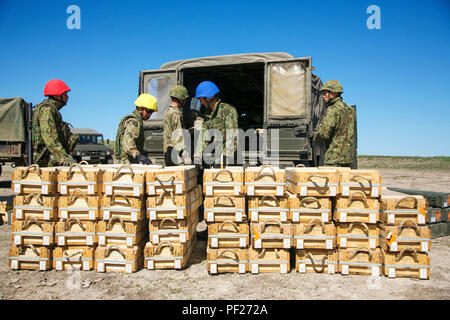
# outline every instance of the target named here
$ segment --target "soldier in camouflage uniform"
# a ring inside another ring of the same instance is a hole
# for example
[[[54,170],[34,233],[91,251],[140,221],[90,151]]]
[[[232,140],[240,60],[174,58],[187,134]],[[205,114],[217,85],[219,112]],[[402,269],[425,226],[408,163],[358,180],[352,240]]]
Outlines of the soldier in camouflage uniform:
[[[184,142],[184,137],[181,130],[183,129],[183,116],[182,109],[189,95],[187,89],[183,86],[177,85],[172,87],[169,93],[172,101],[165,113],[163,125],[164,139],[164,149],[165,165],[170,166],[182,164],[180,157],[180,153],[184,152],[181,156],[185,164],[191,164],[189,153],[186,150]],[[171,152],[174,150],[175,148],[175,152]]]
[[[200,159],[207,144],[205,141],[210,141],[211,139],[207,130],[212,129],[216,129],[221,132],[223,140],[223,154],[226,164],[234,164],[234,156],[237,148],[236,139],[227,139],[227,130],[234,130],[238,129],[238,115],[236,109],[231,105],[223,102],[218,98],[218,94],[220,91],[215,84],[209,81],[204,81],[197,86],[196,91],[196,98],[200,99],[202,105],[211,113],[204,115],[204,119],[201,134],[197,142],[195,150],[194,162],[197,164],[201,163]]]
[[[34,107],[32,124],[33,162],[42,167],[61,165],[68,166],[76,162],[70,154],[74,149],[76,144],[79,140],[79,135],[71,135],[69,124],[63,121],[59,110],[66,105],[69,97],[67,93],[71,90],[62,80],[54,79],[47,82],[44,88],[44,96],[49,97]]]
[[[327,148],[324,161],[324,166],[341,166],[350,167],[356,156],[355,133],[356,114],[355,109],[343,102],[341,95],[343,91],[341,84],[336,80],[328,80],[321,88],[322,95],[327,108],[324,116],[321,120],[317,132],[314,136],[314,140],[320,140],[325,141]]]
[[[144,152],[144,135],[143,120],[148,120],[153,112],[157,111],[157,99],[148,93],[142,93],[135,102],[136,108],[131,114],[123,117],[120,122],[116,136],[115,147],[115,157],[119,163],[124,164],[140,163],[146,165],[152,164],[151,160],[143,154]]]

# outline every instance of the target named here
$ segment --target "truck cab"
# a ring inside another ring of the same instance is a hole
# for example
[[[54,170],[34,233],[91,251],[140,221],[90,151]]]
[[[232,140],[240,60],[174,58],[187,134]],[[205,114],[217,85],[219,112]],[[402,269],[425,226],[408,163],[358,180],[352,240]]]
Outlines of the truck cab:
[[[145,70],[140,72],[139,81],[139,93],[150,93],[158,99],[158,112],[153,113],[150,119],[144,122],[145,134],[144,148],[152,160],[158,163],[163,163],[163,122],[164,114],[170,104],[169,89],[178,84],[187,87],[190,97],[183,108],[183,117],[186,129],[195,133],[194,123],[197,115],[206,112],[202,106],[200,110],[192,110],[191,103],[197,86],[200,82],[208,80],[214,82],[220,89],[219,97],[222,101],[234,106],[237,110],[239,128],[244,130],[255,129],[259,132],[257,148],[247,140],[240,147],[245,164],[256,165],[264,163],[276,164],[282,167],[302,164],[306,166],[318,166],[323,164],[325,145],[316,143],[310,138],[317,128],[326,108],[320,93],[321,79],[313,73],[312,61],[311,57],[297,58],[287,53],[279,52],[270,53],[252,53],[218,56],[181,60],[165,63],[157,70]]]
[[[73,158],[78,162],[82,161],[86,161],[89,163],[96,164],[100,163],[102,164],[113,163],[113,157],[112,159],[113,151],[111,148],[104,145],[103,135],[99,132],[92,129],[84,128],[71,128],[71,133],[79,135],[80,139],[72,153]]]

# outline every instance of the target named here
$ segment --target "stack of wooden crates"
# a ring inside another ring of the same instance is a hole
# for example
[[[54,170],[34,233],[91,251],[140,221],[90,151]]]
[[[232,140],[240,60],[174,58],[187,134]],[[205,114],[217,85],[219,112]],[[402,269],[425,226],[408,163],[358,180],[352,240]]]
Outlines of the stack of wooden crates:
[[[383,272],[385,276],[393,278],[398,277],[409,277],[423,279],[428,279],[430,275],[430,259],[427,253],[431,248],[431,230],[426,226],[427,216],[427,203],[424,197],[420,195],[416,196],[386,196],[381,197],[382,205],[380,231],[380,244],[384,252],[384,259]]]
[[[32,165],[28,167],[19,167],[13,170],[11,188],[16,194],[14,201],[12,231],[12,246],[9,251],[9,262],[11,269],[16,270],[26,269],[27,270],[50,270],[52,267],[52,252],[55,242],[54,233],[58,209],[57,180],[57,170],[54,168],[40,168],[36,165]]]
[[[147,195],[147,216],[149,220],[149,240],[144,249],[145,268],[150,269],[181,269],[186,267],[188,263],[196,243],[196,229],[199,218],[198,210],[202,203],[202,193],[201,186],[197,184],[197,169],[193,166],[174,166],[149,171],[146,175]]]
[[[290,193],[289,202],[289,206],[292,217],[293,227],[293,245],[296,251],[295,263],[297,272],[302,273],[311,273],[315,272],[333,274],[338,272],[338,257],[336,237],[336,227],[332,219],[332,201],[336,195],[338,190],[339,178],[336,170],[312,168],[286,168],[287,189]]]
[[[205,169],[203,176],[204,210],[204,219],[208,225],[207,260],[207,268],[209,273],[214,274],[227,272],[244,273],[248,271],[249,226],[246,211],[246,201],[244,191],[244,169],[241,167],[227,167],[224,169]]]
[[[53,268],[57,270],[75,269],[80,270],[89,271],[94,269],[94,261],[98,238],[96,231],[99,218],[102,190],[102,172],[93,166],[74,164],[69,167],[58,167],[58,190],[59,194],[58,205],[58,220],[55,227],[55,248],[53,251]]]

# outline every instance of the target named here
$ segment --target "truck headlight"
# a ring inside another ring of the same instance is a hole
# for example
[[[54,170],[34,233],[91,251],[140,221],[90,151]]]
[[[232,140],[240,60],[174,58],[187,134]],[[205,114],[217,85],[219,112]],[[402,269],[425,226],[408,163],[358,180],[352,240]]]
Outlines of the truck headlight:
[[[106,151],[106,156],[108,156],[112,153],[110,151]]]
[[[80,156],[80,152],[78,151],[73,151],[72,154],[76,156]]]

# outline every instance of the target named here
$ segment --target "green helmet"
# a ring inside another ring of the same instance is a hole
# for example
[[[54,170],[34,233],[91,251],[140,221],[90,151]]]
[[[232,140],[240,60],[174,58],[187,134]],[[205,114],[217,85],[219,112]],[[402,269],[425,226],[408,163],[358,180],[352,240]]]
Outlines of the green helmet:
[[[343,93],[343,90],[342,86],[339,81],[335,80],[329,80],[325,82],[321,88],[320,91],[326,91],[324,90],[330,91],[336,93]]]
[[[187,89],[183,86],[179,85],[175,85],[177,86],[172,87],[169,93],[169,96],[172,97],[180,99],[187,99],[189,96]]]

